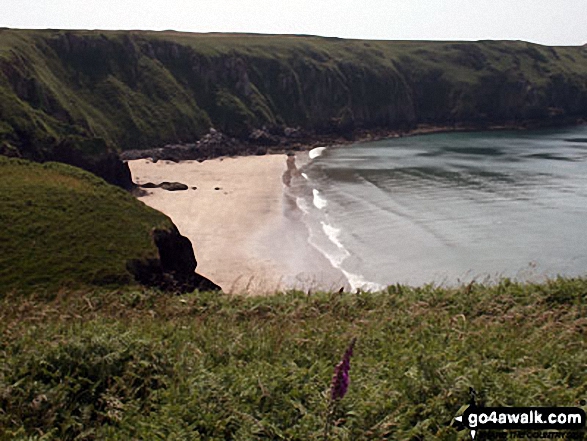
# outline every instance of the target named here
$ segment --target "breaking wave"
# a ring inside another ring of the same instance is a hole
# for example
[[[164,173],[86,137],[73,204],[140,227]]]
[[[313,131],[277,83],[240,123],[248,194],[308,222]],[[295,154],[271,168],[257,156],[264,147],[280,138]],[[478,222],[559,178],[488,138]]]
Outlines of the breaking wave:
[[[319,179],[315,180],[303,171],[309,163],[292,174],[290,185],[286,187],[286,193],[295,204],[301,215],[301,219],[305,223],[309,233],[308,242],[326,258],[334,268],[340,270],[347,280],[351,290],[361,289],[370,291],[384,289],[382,285],[368,281],[360,274],[355,273],[344,267],[351,254],[344,244],[344,232],[331,221],[328,211],[336,208],[329,205],[327,197],[319,188]],[[310,151],[310,161],[321,156],[325,148],[321,147]]]
[[[311,160],[312,160],[322,155],[322,154],[326,148],[327,147],[318,147],[309,151],[308,155],[310,159]]]

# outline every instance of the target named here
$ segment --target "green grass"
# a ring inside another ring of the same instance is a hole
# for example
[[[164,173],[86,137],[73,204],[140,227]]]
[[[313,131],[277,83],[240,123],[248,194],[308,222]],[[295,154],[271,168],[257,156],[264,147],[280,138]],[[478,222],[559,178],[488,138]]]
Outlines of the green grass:
[[[54,291],[52,295],[8,296],[0,301],[0,439],[90,439],[259,440],[264,439],[321,440],[328,402],[328,391],[333,369],[353,336],[358,338],[351,364],[351,386],[337,409],[331,439],[466,440],[471,436],[448,425],[468,399],[469,386],[478,391],[478,401],[485,406],[584,406],[587,398],[587,279],[558,279],[539,284],[521,284],[505,280],[491,286],[474,285],[454,288],[390,286],[385,292],[348,294],[288,292],[268,297],[242,297],[201,293],[177,297],[150,291]]]
[[[126,271],[126,263],[130,258],[157,257],[157,250],[150,236],[152,228],[170,226],[171,222],[166,216],[146,206],[122,189],[115,187],[88,173],[76,168],[57,163],[37,164],[22,160],[7,159],[0,156],[0,220],[2,224],[0,231],[0,294],[14,289],[23,290],[69,286],[104,285],[116,285],[132,283],[132,276]]]

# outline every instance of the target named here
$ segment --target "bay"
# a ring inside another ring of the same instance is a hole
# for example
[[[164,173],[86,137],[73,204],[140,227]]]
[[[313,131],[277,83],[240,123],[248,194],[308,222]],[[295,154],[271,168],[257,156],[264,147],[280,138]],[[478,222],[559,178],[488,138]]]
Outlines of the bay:
[[[373,288],[398,283],[417,285],[428,283],[454,285],[472,280],[496,280],[503,277],[535,281],[559,275],[584,276],[587,266],[587,126],[580,126],[556,130],[459,133],[447,133],[391,139],[331,148],[315,153],[314,158],[301,169],[306,179],[291,194],[303,213],[303,219],[309,230],[309,241],[343,271],[353,287]]]

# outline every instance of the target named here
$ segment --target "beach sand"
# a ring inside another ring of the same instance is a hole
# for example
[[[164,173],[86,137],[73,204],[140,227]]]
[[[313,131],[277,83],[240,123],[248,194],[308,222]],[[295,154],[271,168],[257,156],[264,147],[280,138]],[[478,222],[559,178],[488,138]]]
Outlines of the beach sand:
[[[289,288],[335,290],[347,283],[341,272],[332,267],[328,260],[307,242],[308,233],[297,207],[284,197],[282,176],[286,168],[286,154],[207,160],[203,162],[191,161],[176,163],[165,161],[137,160],[128,162],[136,184],[171,182],[179,182],[190,186],[186,191],[168,191],[160,188],[146,189],[147,194],[138,198],[144,203],[168,215],[183,234],[192,241],[198,265],[197,271],[221,286],[225,292],[244,294],[266,294]]]

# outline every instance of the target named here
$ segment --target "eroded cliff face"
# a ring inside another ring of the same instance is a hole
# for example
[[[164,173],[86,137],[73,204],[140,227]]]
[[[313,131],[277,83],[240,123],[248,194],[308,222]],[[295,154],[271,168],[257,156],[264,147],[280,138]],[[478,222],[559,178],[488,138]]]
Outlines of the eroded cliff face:
[[[134,276],[136,281],[146,286],[156,287],[163,290],[184,293],[196,290],[207,291],[220,291],[220,287],[205,277],[195,272],[197,264],[192,245],[190,240],[180,234],[177,228],[174,226],[168,229],[154,229],[152,233],[153,240],[159,251],[159,259],[139,259],[128,261],[127,268]]]
[[[257,127],[300,126],[307,130],[325,132],[350,130],[355,126],[402,127],[414,123],[414,116],[410,93],[404,78],[395,68],[357,64],[345,59],[335,59],[323,53],[302,46],[283,57],[272,51],[256,53],[235,50],[210,54],[191,45],[137,35],[126,35],[118,39],[65,33],[46,41],[69,75],[72,82],[86,89],[101,89],[103,93],[112,88],[114,77],[120,82],[119,88],[147,95],[153,100],[174,100],[174,107],[168,117],[173,127],[159,127],[159,134],[147,136],[125,114],[120,123],[126,122],[132,128],[133,138],[124,133],[117,141],[123,149],[147,147],[169,142],[195,140],[212,126],[232,136],[245,139]],[[113,102],[126,98],[110,93]]]
[[[107,157],[111,152],[158,147],[168,144],[191,144],[202,138],[212,127],[240,141],[270,144],[271,137],[298,128],[306,134],[332,134],[352,137],[357,130],[408,130],[419,124],[484,127],[497,124],[523,124],[528,122],[543,125],[574,121],[587,116],[587,47],[546,47],[520,42],[394,42],[347,40],[310,37],[184,34],[169,32],[20,31],[0,29],[0,153],[42,161],[56,159],[66,162],[71,155],[76,164],[105,176],[109,173],[92,164],[91,157]],[[127,186],[125,167],[107,159],[96,161],[118,169],[109,181]]]

